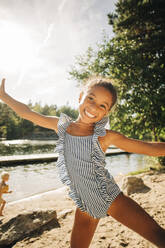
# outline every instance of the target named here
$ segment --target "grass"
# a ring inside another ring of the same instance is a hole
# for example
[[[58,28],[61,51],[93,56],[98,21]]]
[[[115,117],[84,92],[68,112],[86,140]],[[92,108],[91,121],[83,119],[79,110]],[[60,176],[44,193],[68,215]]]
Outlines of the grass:
[[[154,171],[161,172],[165,172],[165,166],[161,166],[160,164],[154,164],[151,166],[147,167],[143,169],[128,173],[127,175],[136,175],[148,172]]]

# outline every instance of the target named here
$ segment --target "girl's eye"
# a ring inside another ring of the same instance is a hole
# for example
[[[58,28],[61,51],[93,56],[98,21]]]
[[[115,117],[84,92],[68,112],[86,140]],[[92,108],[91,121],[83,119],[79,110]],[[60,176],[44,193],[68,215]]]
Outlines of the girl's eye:
[[[90,100],[94,100],[92,99],[94,98],[89,96],[88,99]]]
[[[100,105],[100,107],[106,109],[105,105]]]

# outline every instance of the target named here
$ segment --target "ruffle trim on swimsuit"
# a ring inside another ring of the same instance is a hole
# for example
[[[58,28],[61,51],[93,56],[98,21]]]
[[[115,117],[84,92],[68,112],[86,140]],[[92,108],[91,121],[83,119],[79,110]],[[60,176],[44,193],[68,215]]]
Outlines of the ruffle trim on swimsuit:
[[[56,164],[59,169],[59,175],[62,182],[64,184],[68,186],[70,186],[70,180],[65,164],[64,152],[64,148],[65,132],[68,126],[71,121],[70,117],[62,113],[60,116],[58,123],[58,133],[59,138],[57,142],[55,152],[59,153],[59,155],[58,159],[57,164]]]
[[[106,169],[103,169],[103,166],[104,168],[106,164],[105,161],[105,157],[104,153],[101,148],[99,142],[98,137],[100,136],[104,136],[106,135],[106,131],[105,126],[108,122],[108,117],[104,117],[104,118],[95,124],[93,139],[93,147],[92,160],[95,166],[95,173],[97,181],[98,188],[103,198],[106,202],[110,202],[109,189],[109,180],[111,176],[113,180],[113,177],[110,175],[109,174]]]
[[[69,125],[71,121],[73,121],[70,117],[63,113],[61,113],[58,123],[58,134],[59,138],[57,142],[55,152],[59,153],[59,155],[56,166],[58,167],[59,172],[59,176],[63,184],[67,185],[70,189],[69,196],[73,199],[78,207],[79,208],[83,211],[87,211],[85,208],[85,204],[82,204],[81,200],[77,195],[76,191],[74,188],[73,184],[70,179],[65,160],[64,152],[65,146],[64,148],[65,136],[66,130]]]

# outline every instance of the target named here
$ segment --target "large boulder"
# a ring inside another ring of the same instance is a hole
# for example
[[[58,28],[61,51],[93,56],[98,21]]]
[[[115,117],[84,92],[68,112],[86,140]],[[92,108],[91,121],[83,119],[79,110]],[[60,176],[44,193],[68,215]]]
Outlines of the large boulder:
[[[142,178],[137,177],[133,176],[128,176],[123,179],[122,188],[123,192],[128,195],[135,193],[142,192],[147,192],[151,189],[149,187],[145,185],[142,179]]]
[[[38,210],[40,211],[24,212],[22,213],[4,223],[0,226],[0,247],[3,248],[8,246],[9,245],[13,244],[19,240],[23,239],[25,237],[29,234],[45,225],[53,220],[57,220],[56,217],[57,217],[56,212],[55,210]]]

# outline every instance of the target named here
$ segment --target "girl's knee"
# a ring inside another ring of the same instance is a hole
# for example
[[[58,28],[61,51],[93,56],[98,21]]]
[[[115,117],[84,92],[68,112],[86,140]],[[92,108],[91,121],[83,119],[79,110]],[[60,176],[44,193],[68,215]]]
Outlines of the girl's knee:
[[[91,241],[98,223],[99,221],[99,219],[95,219],[88,214],[84,212],[83,212],[79,209],[77,209],[75,214],[75,218],[72,232],[71,239],[71,248],[82,248],[89,247],[89,245]]]
[[[95,219],[88,214],[84,212],[83,212],[79,209],[76,210],[75,220],[77,220],[81,226],[89,226],[97,224],[99,221],[99,219]]]

